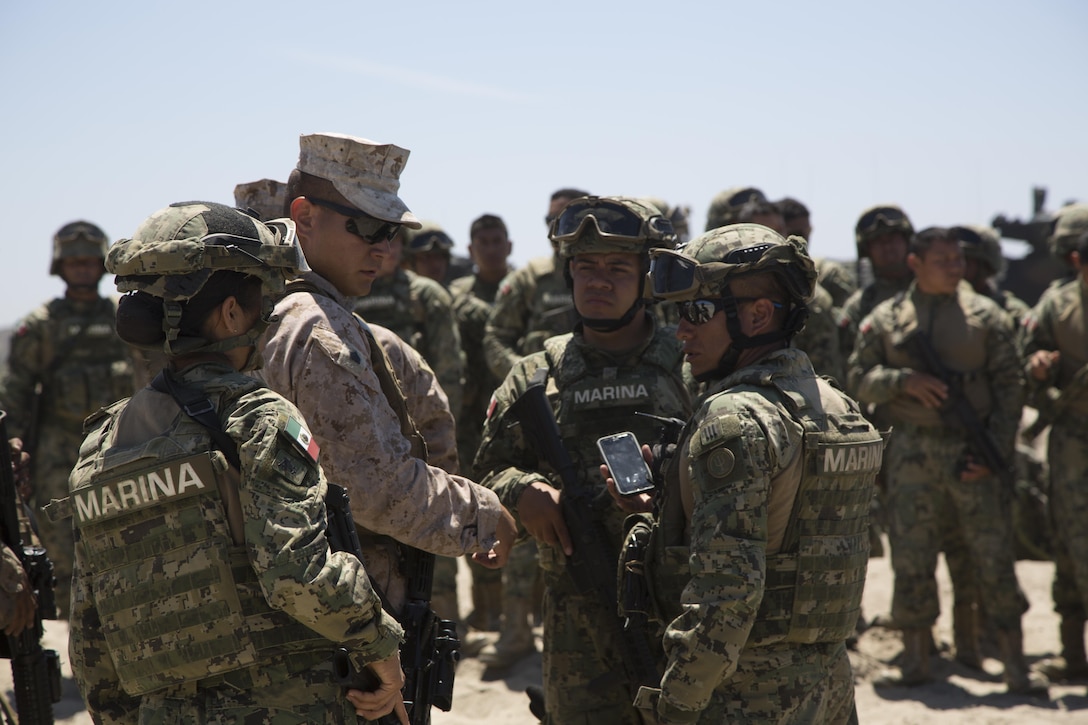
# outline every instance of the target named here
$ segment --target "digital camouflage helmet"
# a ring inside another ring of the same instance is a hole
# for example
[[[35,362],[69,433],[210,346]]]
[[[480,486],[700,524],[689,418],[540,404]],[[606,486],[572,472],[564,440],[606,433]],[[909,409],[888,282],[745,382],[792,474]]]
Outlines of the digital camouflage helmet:
[[[761,190],[754,187],[748,187],[739,186],[727,189],[717,194],[712,200],[707,213],[706,232],[720,227],[735,223],[739,212],[744,205],[754,201],[761,202],[768,201],[766,196]]]
[[[618,196],[610,197],[585,196],[569,202],[551,223],[549,237],[563,259],[569,261],[563,268],[568,284],[572,286],[569,262],[576,254],[603,253],[635,253],[640,255],[643,276],[649,269],[648,251],[657,248],[671,248],[675,245],[677,237],[671,222],[656,206],[634,198]],[[621,318],[614,320],[580,318],[585,325],[595,330],[610,331],[623,327],[646,305],[648,295],[643,293]]]
[[[869,257],[868,242],[874,238],[892,231],[900,231],[909,242],[914,233],[914,229],[909,219],[899,206],[885,204],[880,204],[872,207],[864,211],[857,221],[855,228],[856,247],[859,259]]]
[[[707,323],[718,311],[724,312],[731,342],[716,370],[700,378],[705,379],[725,375],[733,371],[742,350],[789,339],[803,328],[808,315],[807,305],[814,293],[817,276],[815,265],[808,253],[806,240],[797,236],[784,237],[768,227],[748,223],[724,226],[705,233],[675,251],[657,250],[651,252],[650,280],[654,298],[678,303],[681,307],[681,317],[695,324]],[[772,274],[787,299],[770,301],[787,312],[780,330],[753,336],[745,335],[740,328],[739,306],[745,299],[737,297],[732,290],[733,282],[742,278],[765,273]]]
[[[94,257],[105,259],[108,249],[109,241],[103,230],[96,225],[86,221],[81,220],[67,223],[54,234],[50,274],[60,276],[61,260],[65,258],[80,257]]]
[[[950,228],[966,258],[977,260],[988,268],[987,277],[1003,272],[1005,268],[1005,262],[1002,251],[999,232],[994,228],[981,225],[961,225]]]
[[[150,349],[161,349],[172,355],[197,351],[221,351],[255,344],[270,319],[272,306],[271,297],[283,293],[286,280],[307,269],[292,221],[284,219],[265,224],[235,208],[212,202],[181,202],[157,211],[141,224],[130,239],[118,240],[109,251],[106,260],[106,269],[115,274],[118,292],[143,293],[162,300],[163,310],[163,336],[155,345],[141,345]],[[214,273],[221,270],[231,270],[261,279],[264,296],[261,320],[248,332],[214,343],[201,339],[179,337],[179,326],[184,304],[198,294]]]
[[[1058,210],[1051,235],[1048,239],[1048,245],[1051,252],[1054,256],[1063,259],[1076,249],[1079,238],[1088,230],[1088,204],[1082,203],[1073,203],[1065,206]]]

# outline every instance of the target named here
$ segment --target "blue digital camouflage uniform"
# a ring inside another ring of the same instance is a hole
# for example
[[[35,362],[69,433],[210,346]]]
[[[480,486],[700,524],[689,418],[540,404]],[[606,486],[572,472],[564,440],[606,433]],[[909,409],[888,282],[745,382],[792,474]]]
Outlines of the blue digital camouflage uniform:
[[[1006,490],[996,476],[967,483],[959,481],[957,467],[967,452],[967,438],[941,413],[903,393],[903,382],[912,371],[929,372],[908,348],[910,335],[919,331],[929,337],[944,366],[962,377],[967,399],[1009,461],[1023,403],[1023,377],[1009,317],[989,299],[975,293],[963,281],[954,295],[923,295],[913,283],[905,293],[879,304],[861,324],[856,349],[849,362],[850,387],[861,401],[884,406],[895,429],[887,451],[887,503],[895,576],[892,617],[904,629],[929,628],[937,619],[939,605],[934,571],[945,531],[959,530],[984,598],[983,606],[998,630],[1019,630],[1023,603],[1015,575],[1012,542],[1010,499],[1012,492]]]
[[[542,351],[517,362],[495,394],[474,468],[517,518],[517,502],[526,487],[538,480],[562,489],[558,476],[529,448],[519,427],[507,411],[526,389],[531,378],[542,365],[548,367],[547,394],[553,406],[564,443],[576,465],[581,485],[592,487],[597,512],[617,553],[623,536],[623,514],[612,502],[599,471],[598,437],[626,430],[633,431],[640,442],[652,443],[656,436],[657,423],[634,415],[635,410],[661,416],[686,418],[690,409],[689,396],[680,377],[682,357],[678,343],[670,331],[658,329],[646,346],[618,359],[585,343],[579,333],[550,338]],[[562,553],[552,547],[540,546],[540,563],[545,577],[543,674],[548,723],[641,723],[625,682],[619,644],[610,640],[608,618],[616,619],[615,608],[606,608],[591,595],[580,595],[564,572],[566,564]],[[615,578],[615,569],[599,572],[600,577]]]
[[[787,347],[712,384],[689,424],[667,469],[665,488],[648,546],[646,574],[653,602],[652,616],[665,625],[664,644],[667,663],[656,708],[659,722],[742,723],[846,723],[855,718],[853,680],[844,642],[858,618],[868,558],[868,507],[884,444],[880,435],[862,416],[857,404],[816,376],[804,352]]]
[[[360,664],[386,658],[395,653],[402,635],[399,625],[384,611],[361,562],[350,553],[331,553],[326,536],[326,482],[299,411],[282,397],[223,363],[204,363],[179,372],[180,383],[202,390],[215,406],[222,428],[237,447],[241,470],[230,468],[205,427],[182,413],[172,397],[149,388],[93,417],[71,480],[70,507],[78,533],[70,643],[72,669],[95,722],[352,723],[357,719],[335,678],[331,658],[337,647],[345,647]]]
[[[106,297],[87,302],[58,298],[38,308],[20,322],[12,336],[7,375],[0,387],[0,405],[9,413],[9,435],[22,437],[32,455],[33,497],[31,504],[36,509],[53,499],[67,496],[69,476],[83,438],[82,421],[100,408],[132,394],[135,388],[130,349],[115,333],[115,303]],[[70,527],[56,525],[40,516],[40,538],[55,566],[57,605],[63,619],[68,609],[74,547]],[[40,384],[40,396],[34,392]]]

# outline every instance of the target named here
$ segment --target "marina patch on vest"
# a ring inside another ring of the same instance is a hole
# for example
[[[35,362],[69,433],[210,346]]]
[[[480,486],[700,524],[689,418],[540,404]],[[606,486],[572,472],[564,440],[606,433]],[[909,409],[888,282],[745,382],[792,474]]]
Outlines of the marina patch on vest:
[[[216,476],[208,453],[201,453],[160,464],[155,468],[128,474],[123,477],[111,478],[72,492],[71,502],[76,524],[92,523],[152,506],[163,502],[168,499],[175,500],[202,494],[215,489]]]
[[[571,398],[576,410],[590,408],[609,407],[615,405],[629,406],[634,405],[647,406],[651,401],[651,386],[647,380],[605,381],[599,380],[574,386]]]
[[[816,456],[816,473],[820,475],[831,474],[850,474],[876,472],[881,468],[883,456],[884,443],[882,439],[855,443],[819,444]]]
[[[378,295],[370,295],[356,299],[355,304],[355,309],[368,311],[390,309],[395,308],[397,301],[394,295],[388,294],[380,294]]]

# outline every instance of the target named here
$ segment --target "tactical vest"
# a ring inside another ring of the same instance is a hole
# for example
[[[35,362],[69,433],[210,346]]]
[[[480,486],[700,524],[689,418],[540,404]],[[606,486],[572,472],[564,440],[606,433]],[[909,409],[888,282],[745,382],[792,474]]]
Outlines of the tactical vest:
[[[533,287],[529,296],[529,317],[526,323],[526,330],[518,345],[518,353],[524,356],[542,350],[547,339],[553,336],[569,333],[573,329],[576,319],[572,293],[567,284],[561,270],[556,268],[556,261],[554,257],[533,259],[526,265],[532,276]]]
[[[247,669],[248,683],[268,684],[268,676],[255,667],[265,657],[291,653],[295,664],[315,664],[331,655],[331,644],[288,615],[269,606],[248,557],[242,531],[237,472],[228,465],[222,453],[212,449],[210,434],[198,423],[183,414],[173,428],[139,446],[121,449],[112,446],[119,417],[129,402],[121,402],[88,419],[88,435],[73,475],[69,503],[78,535],[77,543],[101,623],[101,630],[124,692],[137,697],[170,686],[202,681]]]
[[[614,505],[599,472],[601,458],[596,442],[599,437],[623,431],[632,431],[640,443],[652,444],[656,440],[660,423],[635,413],[640,412],[658,416],[686,418],[690,412],[690,397],[679,376],[682,352],[669,335],[659,330],[634,366],[608,367],[590,370],[583,353],[571,334],[550,338],[544,345],[549,374],[546,391],[556,416],[561,436],[578,472],[580,485],[592,487],[599,515],[617,545],[621,541],[624,513]],[[540,558],[544,568],[560,568],[563,564],[563,554],[556,555],[554,547],[541,547]],[[553,486],[563,488],[557,476],[552,476]]]
[[[965,396],[981,420],[985,421],[992,409],[992,398],[986,366],[986,338],[993,331],[980,321],[975,307],[969,300],[975,293],[960,290],[952,297],[900,293],[894,299],[891,312],[893,328],[884,341],[886,363],[890,368],[909,369],[936,375],[936,371],[928,370],[908,343],[913,334],[926,334],[945,368],[961,377]],[[928,427],[943,427],[949,425],[942,410],[927,407],[909,395],[898,395],[886,405],[891,419]],[[927,303],[921,310],[915,304],[917,298]]]
[[[126,345],[117,336],[114,329],[115,307],[110,299],[100,298],[83,314],[77,314],[69,300],[61,298],[50,302],[40,352],[40,379],[44,395],[40,424],[61,423],[79,430],[85,418],[100,408],[132,394],[134,389],[133,368]]]
[[[399,270],[389,277],[375,282],[370,293],[355,300],[355,311],[369,322],[389,329],[422,354],[426,352],[421,346],[424,342],[426,314],[423,302],[418,296],[406,271]]]
[[[763,646],[779,642],[806,643],[843,641],[854,629],[859,615],[869,555],[868,518],[874,480],[882,461],[884,442],[880,434],[864,419],[855,403],[819,377],[801,391],[779,387],[774,377],[767,381],[749,381],[728,389],[737,392],[752,390],[774,402],[804,428],[801,478],[780,552],[767,555],[765,592],[748,640],[750,645]],[[676,538],[684,528],[677,473],[683,462],[678,455],[670,467],[667,488],[657,522],[652,526],[647,551],[647,581],[656,616],[666,625],[681,614],[680,597],[690,578],[689,540]],[[689,457],[705,455],[688,432]]]

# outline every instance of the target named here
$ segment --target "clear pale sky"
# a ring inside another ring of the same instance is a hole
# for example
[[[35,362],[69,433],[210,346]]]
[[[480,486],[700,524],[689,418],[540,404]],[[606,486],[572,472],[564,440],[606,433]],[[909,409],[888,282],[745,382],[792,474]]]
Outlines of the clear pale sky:
[[[709,201],[720,189],[755,184],[772,198],[793,195],[812,209],[814,255],[852,258],[854,221],[864,208],[878,202],[898,202],[918,226],[988,222],[996,212],[1027,217],[1033,185],[1048,185],[1051,210],[1070,199],[1088,200],[1088,2],[1054,0],[1031,2],[688,2],[335,2],[9,2],[0,5],[0,178],[6,275],[0,289],[0,326],[8,325],[64,287],[48,274],[52,234],[63,224],[82,217],[101,225],[113,240],[130,235],[147,215],[172,202],[197,199],[233,203],[234,184],[267,177],[285,180],[297,159],[299,134],[323,131],[348,133],[411,148],[400,194],[419,217],[442,223],[464,253],[470,221],[484,211],[502,215],[510,228],[516,264],[549,252],[543,218],[551,191],[573,185],[598,194],[653,195],[692,206],[693,229],[702,230]]]

